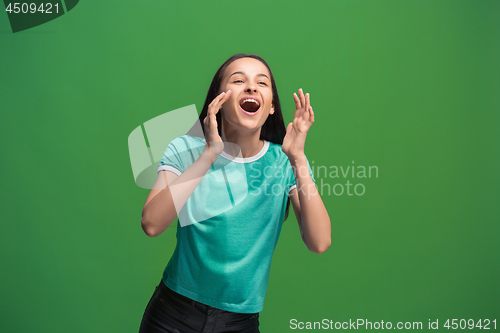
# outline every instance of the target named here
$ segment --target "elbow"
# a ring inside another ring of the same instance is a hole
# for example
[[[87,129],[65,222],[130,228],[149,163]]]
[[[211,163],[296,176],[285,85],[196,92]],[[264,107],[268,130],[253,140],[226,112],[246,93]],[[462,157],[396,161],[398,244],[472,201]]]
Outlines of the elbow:
[[[143,218],[142,218],[141,222],[141,226],[145,234],[149,237],[155,237],[159,235],[160,233],[149,223]]]
[[[324,242],[313,247],[309,247],[309,250],[314,253],[319,254],[321,254],[327,251],[331,245],[331,239],[327,239],[329,240],[325,240]]]

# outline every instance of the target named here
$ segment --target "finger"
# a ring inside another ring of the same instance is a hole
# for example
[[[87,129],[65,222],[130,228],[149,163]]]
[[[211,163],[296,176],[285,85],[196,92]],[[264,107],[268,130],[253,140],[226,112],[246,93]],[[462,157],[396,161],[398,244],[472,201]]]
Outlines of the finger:
[[[228,92],[222,92],[220,96],[219,94],[219,98],[217,102],[215,103],[214,108],[214,114],[217,114],[221,108],[224,103],[228,100],[231,94],[231,90],[226,91]]]
[[[301,108],[303,108],[305,105],[305,98],[302,88],[300,88],[299,91],[299,95],[301,104]]]
[[[216,119],[216,112],[214,112],[214,105],[210,106],[207,112],[207,116],[204,119],[204,123],[207,128],[211,128],[210,127],[212,124],[212,120],[215,119]],[[213,100],[215,101],[217,98]]]
[[[210,118],[210,126],[211,130],[214,130],[214,132],[217,128],[217,120],[215,115],[212,115]]]
[[[309,119],[312,124],[314,121],[314,113],[311,105],[310,108],[310,119]]]
[[[303,115],[304,120],[307,121],[309,120],[309,116],[310,100],[310,94],[306,92],[305,99],[306,102]]]
[[[296,110],[294,114],[294,117],[297,117],[300,109],[300,100],[296,93],[294,91],[293,96],[295,104]]]
[[[218,134],[218,126],[217,122],[216,117],[213,113],[208,120],[208,135],[207,137],[210,141],[213,136],[214,132]],[[209,143],[212,144],[211,140]]]
[[[207,112],[208,115],[215,113],[214,112],[215,105],[217,104],[219,100],[219,96],[217,96],[209,105]]]
[[[224,93],[223,97],[219,100],[219,108],[228,100],[231,95],[231,90],[228,90],[228,91]]]
[[[305,98],[302,87],[301,89],[300,87],[299,92],[300,106],[299,111],[296,116],[297,117],[301,118],[304,112],[305,100]]]
[[[226,93],[224,92],[223,92],[217,97],[217,101],[214,104],[214,112],[217,113],[220,107],[221,103],[224,99]]]
[[[210,133],[209,116],[205,117],[205,118],[203,122],[204,133],[206,138],[208,138]]]
[[[205,129],[210,130],[211,120],[211,119],[213,115],[210,114],[205,117],[204,122]]]
[[[212,101],[209,105],[209,106],[213,106],[214,105],[224,96],[225,92],[221,92],[223,93],[218,94]]]
[[[221,92],[220,94],[215,97],[213,101],[209,104],[209,108],[214,106],[223,98],[226,93],[225,92]]]
[[[294,91],[293,96],[294,100],[296,109],[299,109],[300,107],[300,100],[296,93]]]

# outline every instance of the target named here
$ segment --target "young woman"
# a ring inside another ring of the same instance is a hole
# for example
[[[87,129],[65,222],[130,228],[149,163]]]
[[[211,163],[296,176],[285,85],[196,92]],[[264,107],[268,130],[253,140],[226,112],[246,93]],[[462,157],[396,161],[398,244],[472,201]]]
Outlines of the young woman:
[[[299,225],[302,238],[308,249],[316,253],[323,253],[331,245],[331,226],[328,214],[314,184],[314,179],[304,151],[306,136],[315,119],[309,96],[301,90],[293,94],[296,109],[294,121],[285,128],[274,78],[267,63],[257,55],[237,54],[228,59],[218,70],[213,79],[199,120],[203,125],[203,134],[197,137],[193,130],[169,143],[158,169],[158,178],[145,203],[141,222],[144,232],[151,237],[158,236],[178,217],[176,248],[146,308],[140,327],[140,333],[179,332],[259,332],[259,313],[262,309],[269,276],[271,259],[291,201]]]

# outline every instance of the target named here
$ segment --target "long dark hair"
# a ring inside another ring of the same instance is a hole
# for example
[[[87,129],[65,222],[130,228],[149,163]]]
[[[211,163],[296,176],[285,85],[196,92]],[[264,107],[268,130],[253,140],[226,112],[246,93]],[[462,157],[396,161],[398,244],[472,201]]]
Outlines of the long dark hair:
[[[286,132],[286,130],[283,118],[277,89],[271,69],[264,59],[257,55],[253,54],[245,54],[241,53],[232,56],[224,62],[215,74],[210,85],[204,105],[199,118],[199,124],[204,124],[203,122],[207,115],[209,105],[216,97],[220,88],[222,79],[228,66],[234,61],[243,58],[252,58],[258,60],[266,66],[269,72],[271,81],[273,98],[274,111],[274,115],[269,115],[261,129],[260,138],[262,140],[266,140],[277,144],[282,145]],[[218,112],[216,116],[219,134],[222,138],[222,119],[221,112]],[[188,131],[187,135],[195,136],[199,136],[200,133],[195,130],[196,126],[194,126]],[[286,207],[284,220],[286,220],[289,213],[290,199],[288,196]],[[206,133],[203,125],[202,125],[203,135]]]

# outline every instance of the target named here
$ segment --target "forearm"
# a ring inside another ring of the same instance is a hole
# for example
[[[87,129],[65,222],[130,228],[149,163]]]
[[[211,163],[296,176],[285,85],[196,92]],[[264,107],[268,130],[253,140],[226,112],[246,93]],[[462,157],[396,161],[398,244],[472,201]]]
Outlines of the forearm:
[[[328,249],[331,243],[331,225],[328,213],[313,181],[310,175],[306,159],[304,155],[298,158],[290,160],[295,176],[297,187],[297,191],[300,203],[300,220],[302,237],[307,247],[313,252],[318,253],[322,253]]]
[[[156,236],[162,233],[175,219],[179,212],[198,185],[205,174],[212,164],[208,152],[204,150],[200,157],[184,172],[170,183],[167,186],[163,185],[161,191],[151,199],[143,209],[141,223],[144,230],[149,236]]]

